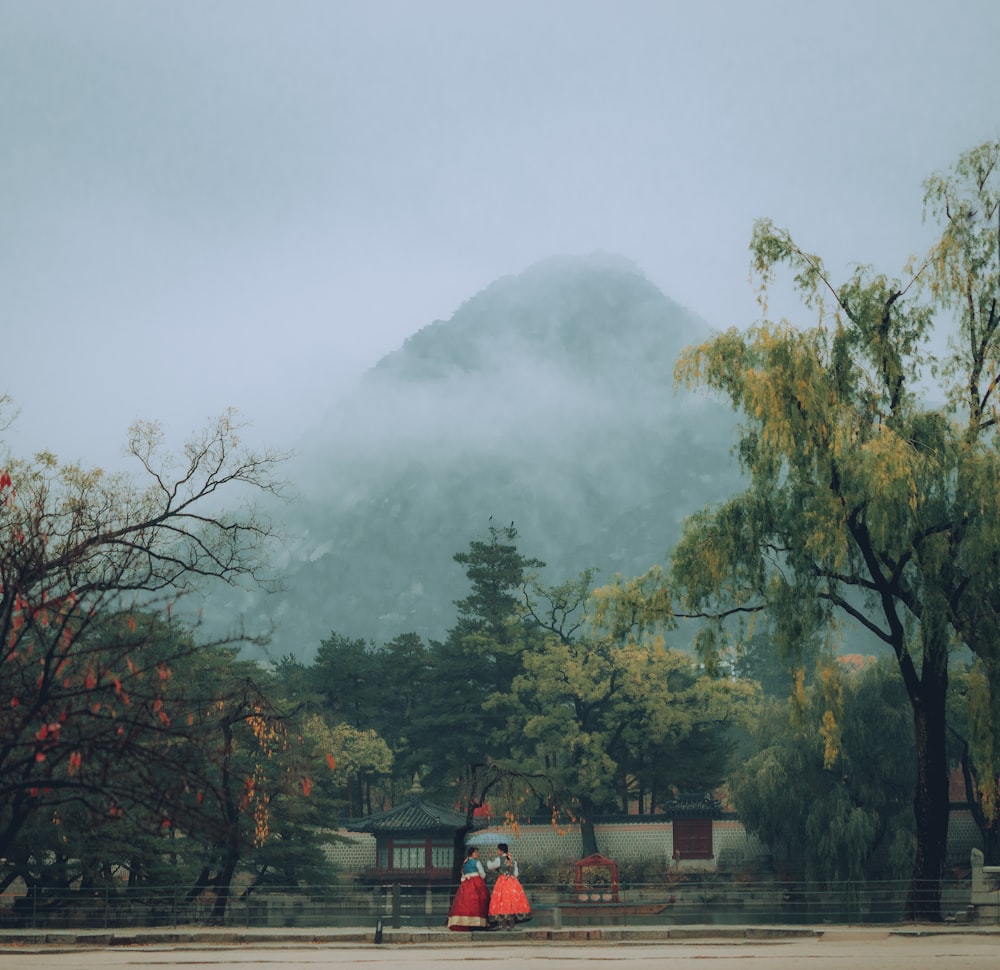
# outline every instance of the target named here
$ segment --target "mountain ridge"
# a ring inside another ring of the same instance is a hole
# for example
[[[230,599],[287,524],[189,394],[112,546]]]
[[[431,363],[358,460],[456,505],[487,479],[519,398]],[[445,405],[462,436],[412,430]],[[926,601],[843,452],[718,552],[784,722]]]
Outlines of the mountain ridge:
[[[731,455],[733,412],[708,398],[679,397],[673,392],[672,368],[684,345],[709,337],[708,325],[659,291],[631,261],[606,254],[555,257],[499,279],[462,303],[449,320],[429,323],[376,363],[351,395],[333,405],[322,423],[303,441],[291,470],[299,485],[299,498],[284,510],[288,540],[283,550],[286,591],[266,598],[254,593],[235,594],[225,608],[245,611],[249,626],[270,621],[275,626],[272,654],[308,657],[332,631],[381,643],[408,631],[439,640],[454,622],[454,602],[467,593],[464,573],[452,557],[486,532],[490,520],[516,524],[521,552],[549,563],[542,578],[553,585],[595,567],[598,581],[639,573],[664,561],[686,515],[735,491],[739,479]]]

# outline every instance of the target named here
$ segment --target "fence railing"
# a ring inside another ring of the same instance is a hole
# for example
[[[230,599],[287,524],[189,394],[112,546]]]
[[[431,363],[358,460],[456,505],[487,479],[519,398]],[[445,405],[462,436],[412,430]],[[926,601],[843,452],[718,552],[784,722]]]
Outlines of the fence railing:
[[[0,928],[96,928],[165,927],[212,923],[233,927],[369,927],[381,920],[388,926],[444,926],[454,887],[418,884],[267,887],[248,893],[236,886],[228,899],[221,920],[215,897],[208,892],[190,901],[187,886],[127,886],[110,883],[99,888],[8,891],[0,896]],[[714,877],[621,886],[615,901],[610,893],[577,894],[571,886],[524,883],[533,908],[532,925],[561,927],[588,925],[674,925],[905,924],[910,881],[819,884],[733,881]],[[1000,906],[972,906],[968,879],[941,883],[941,915],[944,920],[1000,925]]]

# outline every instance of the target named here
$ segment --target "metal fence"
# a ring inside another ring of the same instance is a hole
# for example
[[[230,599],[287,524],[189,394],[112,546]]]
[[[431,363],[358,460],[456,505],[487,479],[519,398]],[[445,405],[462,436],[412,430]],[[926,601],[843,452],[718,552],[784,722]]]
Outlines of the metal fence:
[[[235,888],[219,921],[214,897],[207,893],[188,901],[188,887],[107,885],[101,888],[10,892],[0,895],[0,927],[37,929],[166,927],[213,924],[234,927],[353,927],[374,925],[380,919],[388,926],[444,926],[454,887],[407,884],[364,886],[350,884],[325,887],[270,887],[247,894]],[[619,925],[847,925],[904,924],[910,881],[823,884],[734,881],[715,877],[693,877],[671,883],[633,884],[620,888],[616,900],[611,893],[575,895],[572,887],[524,883],[533,908],[532,925],[553,927]],[[1000,926],[1000,907],[972,907],[969,880],[944,881],[941,888],[942,919]]]

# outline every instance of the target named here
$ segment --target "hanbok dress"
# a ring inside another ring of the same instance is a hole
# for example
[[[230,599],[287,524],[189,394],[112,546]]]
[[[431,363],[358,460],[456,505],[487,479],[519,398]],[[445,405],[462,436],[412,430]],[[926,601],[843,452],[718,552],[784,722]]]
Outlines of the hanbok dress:
[[[455,931],[468,931],[487,927],[488,923],[487,919],[490,894],[485,881],[485,871],[480,860],[469,857],[463,864],[460,884],[450,907],[448,917],[448,929]]]
[[[531,907],[519,878],[519,871],[516,861],[507,855],[499,855],[487,863],[487,868],[491,870],[498,869],[499,872],[491,893],[488,911],[489,918],[501,926],[512,928],[515,922],[523,922],[531,919]]]

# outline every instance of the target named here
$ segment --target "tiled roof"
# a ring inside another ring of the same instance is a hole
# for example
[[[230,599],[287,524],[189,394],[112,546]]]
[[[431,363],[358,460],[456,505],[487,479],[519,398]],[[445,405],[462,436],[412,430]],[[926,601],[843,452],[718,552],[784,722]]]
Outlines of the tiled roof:
[[[384,812],[353,820],[347,827],[349,831],[374,833],[429,832],[444,832],[453,833],[467,825],[466,816],[417,798],[411,799]]]
[[[672,818],[698,817],[709,818],[717,818],[726,814],[720,801],[708,793],[678,793],[671,801],[664,804],[663,809],[664,813]]]

